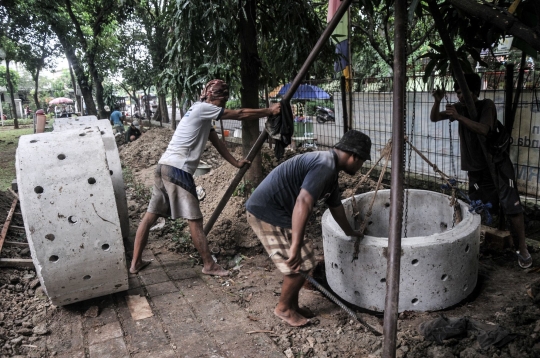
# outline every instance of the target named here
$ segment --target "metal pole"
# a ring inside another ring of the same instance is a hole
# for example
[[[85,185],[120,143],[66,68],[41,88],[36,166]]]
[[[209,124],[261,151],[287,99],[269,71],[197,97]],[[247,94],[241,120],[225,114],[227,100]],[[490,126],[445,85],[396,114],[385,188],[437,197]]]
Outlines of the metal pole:
[[[343,0],[340,6],[332,19],[314,47],[295,78],[286,94],[283,96],[282,101],[286,105],[282,107],[282,111],[287,110],[284,107],[290,108],[289,102],[292,97],[305,77],[308,70],[315,60],[322,48],[328,40],[341,19],[351,4],[352,0]],[[208,221],[204,227],[204,233],[208,234],[230,198],[230,197],[240,182],[248,168],[246,165],[238,170],[238,172]],[[268,136],[267,132],[263,130],[245,159],[252,161],[256,155],[261,149]]]
[[[342,77],[341,75],[340,82],[342,101],[342,106],[343,116],[342,114],[343,122],[343,130],[345,134],[348,130],[348,115],[347,102],[346,79],[343,75]]]
[[[441,38],[444,47],[450,61],[454,77],[458,83],[464,97],[466,106],[469,114],[472,120],[475,120],[477,116],[476,108],[470,91],[468,87],[462,70],[452,41],[449,35],[449,32],[444,23],[443,17],[435,0],[429,0],[428,3],[430,11],[434,20],[434,23]]]
[[[511,131],[511,128],[508,127],[512,113],[513,86],[513,80],[514,64],[507,64],[505,68],[505,113],[504,111],[505,117],[505,125],[506,129]],[[513,119],[511,122],[513,123]]]
[[[384,337],[382,357],[387,358],[394,358],[396,354],[397,322],[398,318],[399,291],[402,223],[403,213],[403,187],[404,177],[402,169],[404,165],[404,133],[406,70],[407,16],[407,0],[395,0],[395,18],[394,53],[393,68],[394,72],[393,81],[393,111],[392,134],[392,147],[391,196],[390,200],[392,204],[390,212],[387,265],[386,288],[386,294],[383,331]]]

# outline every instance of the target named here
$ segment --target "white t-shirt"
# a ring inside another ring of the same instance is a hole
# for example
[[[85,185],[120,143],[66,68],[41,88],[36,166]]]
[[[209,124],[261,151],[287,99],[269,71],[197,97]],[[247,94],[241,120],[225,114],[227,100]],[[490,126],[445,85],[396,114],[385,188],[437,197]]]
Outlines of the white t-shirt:
[[[169,165],[180,169],[193,175],[198,166],[201,155],[205,148],[212,126],[212,121],[220,118],[224,110],[223,108],[204,102],[195,102],[183,117],[173,135],[167,149],[159,161],[159,164]]]

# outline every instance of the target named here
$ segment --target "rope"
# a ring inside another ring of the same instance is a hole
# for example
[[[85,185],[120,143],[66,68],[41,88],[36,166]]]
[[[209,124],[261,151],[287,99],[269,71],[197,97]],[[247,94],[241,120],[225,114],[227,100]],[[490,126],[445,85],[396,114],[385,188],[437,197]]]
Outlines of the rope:
[[[389,163],[392,151],[392,142],[390,139],[387,144],[381,152],[381,156],[378,162],[383,158],[386,158],[385,163],[383,168],[381,172],[376,186],[374,195],[373,195],[367,212],[360,226],[359,231],[364,233],[367,226],[368,221],[372,214],[372,210],[378,191],[380,187]],[[358,259],[359,249],[360,242],[362,238],[357,236],[354,246],[353,261]],[[352,200],[353,212],[353,219],[356,223],[356,218],[359,214],[357,208],[356,201],[353,194]]]

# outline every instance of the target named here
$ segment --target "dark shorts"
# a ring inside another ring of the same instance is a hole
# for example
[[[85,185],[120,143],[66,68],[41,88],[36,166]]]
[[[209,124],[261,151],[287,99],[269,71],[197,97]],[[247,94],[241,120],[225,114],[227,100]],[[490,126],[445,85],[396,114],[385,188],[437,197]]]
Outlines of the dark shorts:
[[[483,203],[491,202],[493,206],[490,212],[497,214],[500,205],[506,215],[515,215],[523,212],[523,208],[521,204],[516,182],[514,168],[508,157],[496,165],[496,177],[494,181],[488,169],[477,171],[468,171],[469,183],[469,196],[471,200],[482,200]]]

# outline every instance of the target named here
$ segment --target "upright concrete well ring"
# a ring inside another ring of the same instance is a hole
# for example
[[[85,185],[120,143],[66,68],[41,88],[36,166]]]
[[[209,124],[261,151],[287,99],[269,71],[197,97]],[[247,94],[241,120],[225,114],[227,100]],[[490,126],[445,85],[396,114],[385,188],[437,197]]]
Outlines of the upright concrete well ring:
[[[407,238],[402,234],[402,247],[399,304],[399,313],[406,310],[423,311],[438,310],[457,304],[469,295],[477,284],[480,226],[480,216],[468,212],[468,206],[459,201],[463,219],[452,228],[453,210],[449,205],[449,197],[439,193],[421,190],[409,190],[407,217]],[[390,202],[390,190],[382,190],[377,193],[365,237],[361,241],[358,259],[353,261],[354,244],[355,238],[346,236],[328,210],[324,214],[322,220],[326,274],[328,282],[333,291],[348,302],[373,311],[383,311],[385,299]],[[370,192],[355,196],[360,216],[364,217],[374,194]],[[352,199],[342,201],[349,221],[352,225]]]

